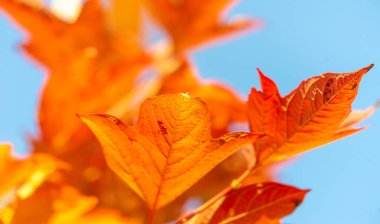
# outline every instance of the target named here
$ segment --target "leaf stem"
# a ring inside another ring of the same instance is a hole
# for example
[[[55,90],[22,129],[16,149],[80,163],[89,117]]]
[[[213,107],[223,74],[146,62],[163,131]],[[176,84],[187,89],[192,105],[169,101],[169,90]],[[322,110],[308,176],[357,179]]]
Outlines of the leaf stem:
[[[156,211],[154,210],[149,210],[149,212],[147,218],[146,224],[153,224],[154,218]]]

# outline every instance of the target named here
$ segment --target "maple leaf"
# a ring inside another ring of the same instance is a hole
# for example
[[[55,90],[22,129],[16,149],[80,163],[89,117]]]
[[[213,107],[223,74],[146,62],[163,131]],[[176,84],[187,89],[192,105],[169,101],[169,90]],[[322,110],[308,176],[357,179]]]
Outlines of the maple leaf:
[[[192,93],[191,95],[200,97],[208,106],[211,113],[212,131],[212,137],[218,137],[228,132],[229,125],[235,122],[245,122],[247,119],[246,112],[247,114],[247,108],[246,104],[233,90],[218,82],[206,82],[200,79],[197,74],[188,62],[183,61],[179,67],[175,71],[168,75],[162,80],[163,84],[158,94],[168,94],[184,92]]]
[[[112,29],[108,24],[109,19],[99,0],[91,0],[85,1],[78,17],[74,22],[70,23],[62,20],[52,13],[44,6],[37,7],[18,0],[0,0],[0,6],[26,31],[29,39],[23,47],[26,51],[48,68],[52,70],[59,69],[63,69],[64,65],[68,64],[72,61],[72,57],[76,57],[79,54],[84,54],[89,58],[105,57],[110,60],[112,55],[115,59],[127,61],[134,58],[141,56],[141,49],[136,38],[123,39],[118,36],[119,30]],[[55,44],[46,44],[51,42]]]
[[[169,203],[181,194],[222,161],[241,147],[255,140],[258,136],[245,133],[232,133],[216,139],[211,139],[209,116],[206,106],[199,98],[195,98],[185,94],[173,94],[171,95],[163,95],[147,99],[141,106],[137,124],[133,126],[127,126],[116,118],[108,115],[93,115],[81,116],[82,119],[96,135],[103,146],[106,159],[110,167],[139,195],[145,200],[148,206],[153,212]]]
[[[253,133],[262,133],[267,135],[254,143],[258,159],[259,164],[266,164],[284,159],[288,157],[339,139],[362,130],[362,128],[351,127],[369,115],[361,112],[359,116],[355,115],[350,116],[352,103],[356,96],[358,91],[358,86],[362,77],[374,65],[371,65],[355,72],[347,73],[328,73],[318,76],[313,77],[301,83],[298,87],[285,97],[281,97],[275,83],[259,71],[263,91],[258,91],[253,87],[249,96],[248,105],[250,128]]]
[[[41,131],[40,140],[43,146],[36,149],[38,151],[46,151],[46,147],[57,156],[64,158],[63,154],[80,145],[88,138],[88,131],[79,131],[84,125],[74,117],[76,113],[87,113],[94,112],[103,113],[108,110],[130,90],[137,79],[143,67],[148,62],[148,58],[142,51],[137,40],[133,38],[122,38],[115,30],[108,26],[107,14],[98,0],[85,1],[77,20],[72,23],[62,21],[44,7],[36,8],[30,5],[13,0],[0,0],[0,4],[29,34],[29,41],[22,47],[32,56],[49,69],[50,74],[44,87],[40,101],[39,116],[39,124]]]
[[[301,190],[291,186],[270,182],[266,182],[247,186],[237,189],[231,190],[208,209],[189,218],[182,219],[177,222],[177,224],[225,224],[229,223],[233,224],[278,223],[280,219],[292,213],[302,202],[306,194],[310,190]]]
[[[179,53],[195,46],[222,36],[258,26],[258,22],[253,20],[238,20],[228,23],[221,21],[222,11],[234,2],[233,0],[215,0],[211,1],[191,0],[143,0],[144,4],[152,15],[166,30],[169,34],[174,44],[175,52]]]

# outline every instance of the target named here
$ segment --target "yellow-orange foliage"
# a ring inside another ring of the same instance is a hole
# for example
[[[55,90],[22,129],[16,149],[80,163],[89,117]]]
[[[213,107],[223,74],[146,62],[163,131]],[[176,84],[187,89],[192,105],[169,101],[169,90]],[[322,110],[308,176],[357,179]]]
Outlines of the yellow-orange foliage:
[[[216,223],[257,224],[279,223],[283,217],[293,212],[303,200],[307,191],[276,183],[267,166],[294,155],[360,131],[355,125],[374,112],[375,106],[363,111],[351,112],[351,105],[357,93],[361,78],[372,66],[350,73],[329,73],[306,80],[290,94],[281,97],[275,83],[259,72],[263,90],[252,89],[247,102],[224,84],[202,80],[189,60],[189,52],[207,43],[236,32],[258,29],[259,22],[252,19],[225,21],[223,12],[236,1],[232,0],[110,0],[106,2],[99,0],[85,0],[77,18],[63,19],[39,0],[0,0],[0,6],[26,33],[27,39],[21,48],[45,69],[47,77],[43,87],[37,112],[39,132],[33,139],[29,157],[25,159],[12,158],[9,145],[0,144],[0,224],[22,224],[105,223],[118,224],[162,223],[175,220],[179,223],[212,224]],[[169,38],[155,43],[149,42],[148,30],[157,24]],[[205,203],[183,217],[183,210],[186,202],[196,197]],[[251,133],[241,132],[231,133],[231,126],[237,123],[249,124]]]
[[[198,98],[194,98],[184,94],[175,94],[173,95],[163,95],[146,100],[140,107],[140,113],[135,127],[129,127],[116,118],[103,115],[93,115],[83,116],[82,119],[92,130],[99,139],[103,147],[108,164],[137,194],[144,199],[150,209],[155,210],[160,208],[173,200],[195,183],[219,163],[243,146],[253,143],[257,136],[246,133],[231,133],[215,139],[211,139],[210,124],[210,117],[205,104]]]

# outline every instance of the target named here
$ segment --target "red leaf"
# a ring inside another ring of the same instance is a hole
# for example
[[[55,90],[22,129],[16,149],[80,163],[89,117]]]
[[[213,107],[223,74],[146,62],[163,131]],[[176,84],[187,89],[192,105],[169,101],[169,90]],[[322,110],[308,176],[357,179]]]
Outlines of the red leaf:
[[[328,73],[318,76],[313,77],[303,82],[293,91],[285,97],[281,97],[275,83],[259,71],[263,91],[259,91],[253,88],[249,96],[248,107],[249,112],[250,127],[252,132],[265,134],[266,136],[256,141],[255,146],[259,164],[266,164],[284,159],[288,157],[328,143],[347,136],[361,130],[352,126],[367,117],[370,112],[349,116],[351,112],[351,106],[358,92],[358,86],[363,75],[373,67],[371,65],[355,72],[347,73]]]
[[[243,224],[278,223],[280,219],[292,213],[302,202],[306,194],[310,190],[301,190],[291,186],[270,182],[269,182],[246,186],[229,192],[221,199],[207,209],[193,216],[188,220],[181,220],[176,223],[181,224],[185,223],[190,224],[228,224]]]

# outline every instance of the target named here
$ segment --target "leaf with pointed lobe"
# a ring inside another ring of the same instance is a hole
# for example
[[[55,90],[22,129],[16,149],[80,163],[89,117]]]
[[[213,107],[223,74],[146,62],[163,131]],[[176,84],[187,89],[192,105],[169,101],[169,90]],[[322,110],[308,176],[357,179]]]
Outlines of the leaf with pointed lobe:
[[[227,133],[231,124],[247,121],[247,108],[246,103],[234,90],[223,84],[218,82],[206,80],[202,80],[190,63],[183,61],[177,69],[163,79],[163,84],[159,93],[160,94],[170,94],[174,93],[187,92],[194,96],[200,97],[207,105],[211,114],[212,130],[212,137],[218,137]]]
[[[116,32],[109,28],[108,16],[100,0],[89,0],[84,2],[80,13],[77,19],[71,23],[61,20],[44,6],[37,8],[29,4],[15,0],[0,0],[0,6],[18,23],[27,31],[28,40],[23,46],[24,50],[49,70],[49,75],[43,88],[39,105],[39,112],[38,116],[41,136],[36,140],[42,146],[36,150],[47,149],[55,155],[62,159],[67,159],[69,152],[83,143],[89,137],[89,133],[85,131],[83,124],[75,117],[75,113],[104,113],[125,96],[135,83],[143,68],[149,60],[135,39],[122,37]]]
[[[183,94],[174,94],[170,95],[163,95],[147,99],[141,106],[137,124],[133,126],[127,126],[116,118],[108,115],[93,115],[81,116],[81,118],[95,134],[103,146],[106,159],[111,169],[119,175],[140,197],[144,199],[149,208],[154,211],[164,206],[172,201],[200,179],[218,164],[240,148],[254,141],[258,136],[245,133],[231,133],[216,139],[211,139],[209,115],[206,105],[198,98]]]
[[[356,123],[366,116],[350,118],[351,106],[358,92],[358,86],[363,75],[373,67],[371,65],[357,71],[348,73],[328,73],[318,76],[313,77],[301,83],[298,87],[285,97],[281,97],[277,87],[275,83],[260,71],[259,72],[262,87],[262,91],[252,88],[249,98],[248,105],[248,111],[251,132],[265,134],[266,136],[255,142],[255,147],[257,154],[259,163],[266,164],[281,160],[291,156],[331,142],[347,136],[361,130],[362,129],[344,125],[347,118]]]
[[[84,2],[77,20],[71,23],[62,20],[56,16],[45,6],[38,7],[16,0],[0,0],[0,5],[9,16],[23,28],[27,31],[28,41],[22,46],[25,50],[50,70],[59,69],[63,67],[69,62],[72,57],[76,57],[77,54],[84,53],[90,57],[100,57],[119,58],[123,57],[125,60],[141,56],[141,48],[136,39],[130,38],[120,38],[117,32],[113,32],[108,26],[108,15],[99,0],[89,0]],[[45,44],[47,43],[55,43],[53,44]]]
[[[174,46],[175,52],[180,53],[196,46],[223,36],[237,32],[258,27],[260,22],[253,20],[243,19],[227,22],[223,21],[222,17],[226,10],[236,1],[230,0],[215,0],[211,1],[191,0],[143,0],[144,4],[153,17],[162,25],[169,34]]]

